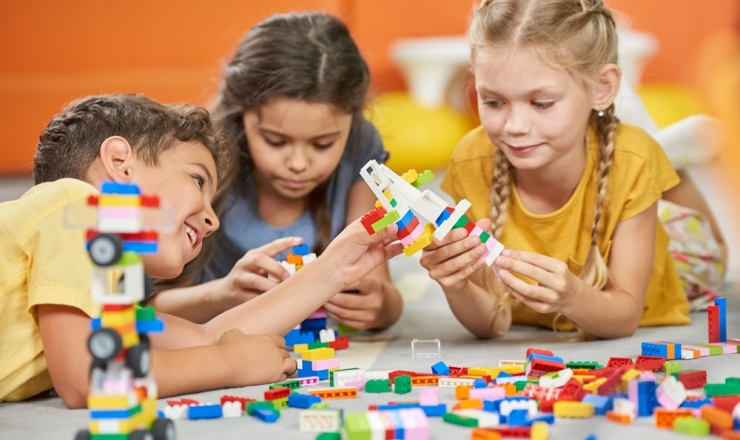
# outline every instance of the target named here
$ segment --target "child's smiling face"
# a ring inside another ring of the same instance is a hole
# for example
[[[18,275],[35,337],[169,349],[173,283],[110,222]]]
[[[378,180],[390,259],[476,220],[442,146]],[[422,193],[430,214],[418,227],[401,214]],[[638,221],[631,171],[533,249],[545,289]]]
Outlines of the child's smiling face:
[[[490,47],[477,51],[473,68],[478,99],[479,114],[482,125],[493,143],[502,151],[517,170],[532,170],[550,166],[566,166],[575,154],[585,154],[584,143],[588,122],[592,109],[592,88],[583,80],[572,75],[564,69],[556,69],[541,60],[534,51],[518,50],[505,54]]]
[[[144,256],[145,271],[151,276],[157,278],[174,278],[180,274],[185,264],[194,259],[201,250],[203,238],[214,232],[219,226],[219,222],[211,206],[217,184],[217,175],[215,163],[211,154],[206,147],[195,141],[185,143],[181,142],[159,154],[157,166],[149,166],[134,158],[133,181],[139,185],[143,194],[159,195],[161,207],[169,210],[172,223],[170,232],[159,233],[158,250],[156,254]]]
[[[277,98],[264,103],[258,110],[247,112],[243,117],[250,152],[255,168],[255,180],[260,191],[267,191],[280,198],[295,200],[304,198],[320,184],[331,176],[342,158],[350,132],[352,123],[352,115],[340,111],[330,104],[309,102],[286,98]]]

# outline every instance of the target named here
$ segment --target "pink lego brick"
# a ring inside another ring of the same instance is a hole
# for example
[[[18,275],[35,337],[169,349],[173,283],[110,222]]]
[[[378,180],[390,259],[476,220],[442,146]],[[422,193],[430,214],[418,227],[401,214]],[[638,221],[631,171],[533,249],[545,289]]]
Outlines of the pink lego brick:
[[[425,406],[435,406],[439,404],[439,388],[423,388],[420,393],[420,405]]]
[[[480,227],[476,225],[473,229],[469,234],[469,236],[480,236],[484,231]]]
[[[340,362],[339,358],[332,358],[328,359],[314,361],[311,362],[311,370],[316,371],[328,370],[334,368],[340,368]]]
[[[400,240],[403,246],[406,247],[410,245],[419,238],[422,234],[424,230],[424,228],[420,223],[410,234]]]
[[[310,377],[298,378],[300,386],[308,386],[315,385],[319,384],[320,381],[318,376],[308,376]]]
[[[125,208],[127,207],[120,208],[102,207],[98,207],[98,219],[139,219],[142,211],[138,208]]]
[[[321,309],[314,312],[305,319],[317,319],[329,317],[326,311],[322,309]],[[299,325],[297,328],[301,327]]]
[[[345,385],[347,387],[354,387],[358,389],[359,390],[363,390],[365,389],[365,385],[368,380],[368,378],[357,378],[359,379],[354,379],[346,382]]]
[[[700,351],[699,352],[702,357],[708,356],[710,355],[709,350],[709,348],[705,347],[694,346],[692,345],[682,344],[682,348],[683,348]]]
[[[503,387],[497,387],[493,388],[480,388],[476,389],[474,388],[469,390],[469,395],[470,399],[476,399],[487,400],[491,401],[498,400],[505,398],[505,391]]]
[[[734,354],[738,352],[737,347],[737,345],[730,344],[724,343],[710,343],[709,345],[723,348],[723,353],[726,354]]]

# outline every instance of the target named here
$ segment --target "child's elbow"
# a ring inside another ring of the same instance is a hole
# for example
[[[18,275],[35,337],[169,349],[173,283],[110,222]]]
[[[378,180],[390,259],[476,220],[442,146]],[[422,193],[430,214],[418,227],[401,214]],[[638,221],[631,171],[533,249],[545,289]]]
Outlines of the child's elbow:
[[[88,391],[86,387],[64,386],[55,388],[57,393],[64,403],[69,409],[85,409],[87,406]]]

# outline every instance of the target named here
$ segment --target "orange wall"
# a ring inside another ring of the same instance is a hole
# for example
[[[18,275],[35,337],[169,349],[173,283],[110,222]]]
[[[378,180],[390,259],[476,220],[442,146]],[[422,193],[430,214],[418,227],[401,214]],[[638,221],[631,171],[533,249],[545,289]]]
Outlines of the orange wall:
[[[320,9],[339,15],[347,21],[372,70],[376,91],[404,89],[403,79],[387,56],[389,43],[398,37],[464,34],[472,2],[464,0],[273,0],[267,2],[252,0],[222,0],[207,9],[201,1],[181,0],[107,2],[76,0],[64,1],[39,0],[35,2],[6,2],[0,15],[0,125],[0,174],[29,173],[37,137],[50,117],[72,99],[91,94],[118,92],[141,92],[164,102],[185,101],[207,103],[216,87],[220,64],[248,28],[273,13],[294,10]],[[688,64],[706,36],[719,29],[737,24],[740,13],[740,0],[713,0],[709,3],[692,0],[607,0],[608,5],[629,15],[634,28],[654,33],[660,43],[660,51],[646,68],[644,81],[684,81]]]

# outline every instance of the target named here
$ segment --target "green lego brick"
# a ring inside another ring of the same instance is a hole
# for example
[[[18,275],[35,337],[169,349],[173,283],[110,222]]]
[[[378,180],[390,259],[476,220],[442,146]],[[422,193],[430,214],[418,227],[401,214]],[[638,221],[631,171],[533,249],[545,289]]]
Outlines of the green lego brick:
[[[394,223],[400,219],[400,214],[395,210],[388,213],[381,219],[372,224],[372,227],[375,232],[379,232],[388,226]],[[393,203],[391,203],[394,207]]]
[[[396,377],[394,381],[394,385],[393,389],[395,394],[405,394],[411,392],[412,388],[411,380],[411,376],[406,375],[402,375]]]
[[[356,370],[359,368],[353,367],[355,368],[350,368],[335,370],[330,370],[329,372],[329,376],[330,386],[333,387],[335,386],[334,381],[334,373],[336,372],[343,371]]]
[[[664,364],[665,374],[668,375],[672,375],[672,374],[681,372],[683,370],[681,365],[676,361],[666,361]]]
[[[515,387],[518,392],[523,391],[526,385],[531,383],[538,384],[538,382],[524,381],[516,381],[518,382],[514,382]]]
[[[129,440],[129,434],[90,434],[90,440]]]
[[[121,257],[114,265],[114,267],[120,267],[138,264],[141,264],[143,261],[141,255],[134,252],[124,252]]]
[[[360,330],[350,327],[341,323],[338,323],[337,330],[340,335],[344,335],[356,333]]]
[[[726,384],[740,384],[740,377],[727,377],[725,381]]]
[[[337,432],[327,432],[319,434],[315,438],[315,440],[341,440],[341,433]]]
[[[397,203],[395,199],[391,199],[390,202],[391,206],[395,208],[397,205]]]
[[[269,390],[286,387],[292,390],[299,388],[300,388],[300,381],[298,380],[288,380],[269,385]]]
[[[706,384],[704,387],[706,397],[740,395],[740,383],[735,383],[731,384]]]
[[[704,420],[693,418],[695,417],[678,417],[674,423],[674,430],[679,433],[692,435],[693,436],[705,436],[710,434],[710,427],[708,422]]]
[[[487,241],[491,236],[487,231],[483,231],[479,236],[482,243],[486,243]]]
[[[603,365],[595,361],[573,361],[571,362],[567,362],[566,365],[567,368],[576,369],[601,369],[605,367]]]
[[[464,215],[462,215],[457,221],[453,227],[453,229],[458,228],[464,228],[470,220]]]
[[[330,404],[327,402],[318,402],[311,405],[311,409],[328,409],[330,408]]]
[[[431,170],[425,170],[424,172],[420,173],[415,181],[410,184],[416,188],[418,188],[422,186],[430,181],[434,178],[434,175]]]
[[[357,413],[349,413],[344,416],[344,427],[348,440],[371,440],[373,436],[369,423],[365,414],[359,412]]]
[[[273,405],[275,410],[281,411],[280,410],[288,408],[288,398],[286,397],[284,398],[283,398],[272,400]]]
[[[272,401],[256,401],[254,402],[248,402],[246,409],[248,414],[253,415],[254,410],[259,408],[272,410],[274,412],[275,408]]]
[[[150,306],[146,306],[148,307],[143,307],[136,310],[136,321],[155,320],[156,318],[156,312],[154,308]]]
[[[452,413],[445,413],[443,416],[443,421],[452,424],[473,428],[478,427],[479,421],[474,418],[465,417]]]
[[[318,342],[316,343],[308,344],[308,349],[311,350],[319,348],[328,348],[330,344],[326,343]]]
[[[702,344],[697,343],[691,345],[695,345],[699,347],[708,348],[709,350],[710,356],[724,355],[724,349],[721,347],[704,344]]]
[[[368,393],[381,393],[390,392],[390,381],[387,379],[374,379],[372,380],[368,380],[365,385],[365,391]]]

